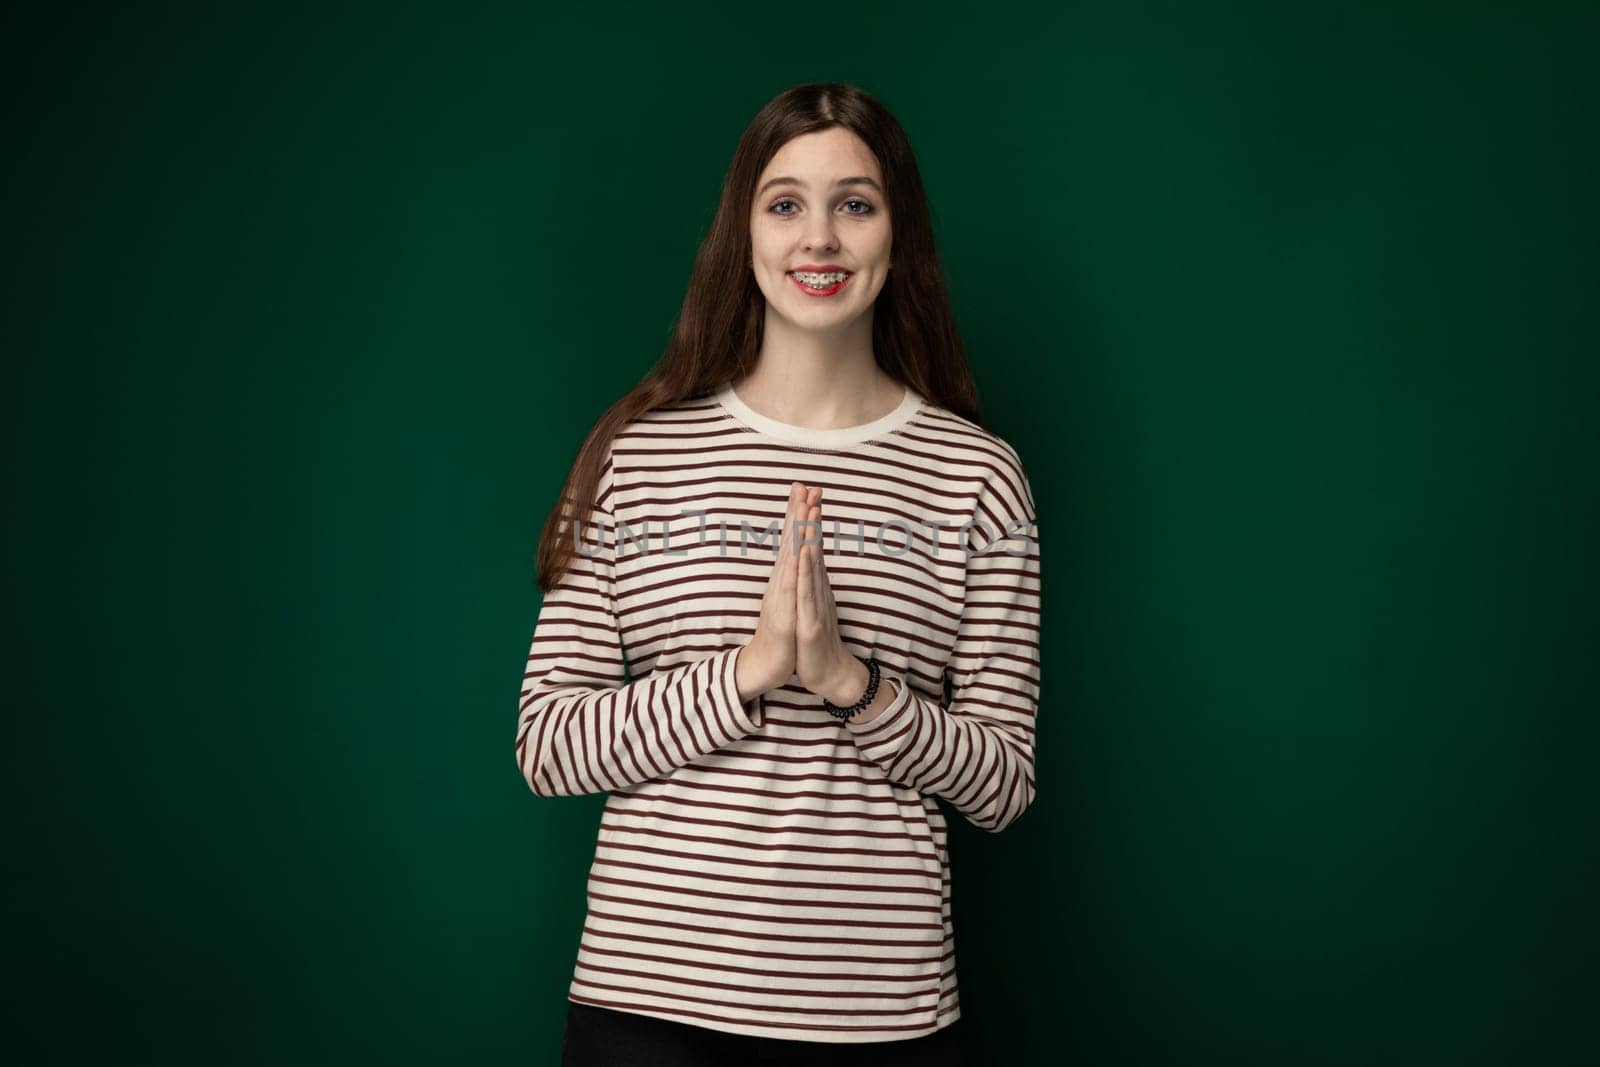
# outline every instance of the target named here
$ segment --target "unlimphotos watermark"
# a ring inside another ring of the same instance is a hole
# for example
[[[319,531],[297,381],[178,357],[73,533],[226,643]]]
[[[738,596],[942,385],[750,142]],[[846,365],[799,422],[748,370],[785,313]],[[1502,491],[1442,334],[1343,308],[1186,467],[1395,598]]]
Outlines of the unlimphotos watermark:
[[[958,523],[935,519],[920,519],[915,523],[896,517],[877,524],[872,539],[879,554],[899,557],[912,551],[919,527],[925,528],[928,545],[935,553],[947,547],[958,547],[964,555],[988,549],[999,542],[999,551],[1018,557],[1032,554],[1032,521],[1009,520],[1000,528],[976,519]],[[727,521],[721,520],[714,524],[719,534],[711,538],[705,509],[681,509],[677,517],[698,516],[700,522],[690,538],[681,531],[674,535],[671,519],[662,519],[657,549],[650,549],[651,523],[645,520],[636,531],[627,521],[616,523],[616,546],[619,557],[630,544],[635,555],[689,555],[692,546],[718,545],[718,554],[727,554],[730,541]],[[740,556],[748,556],[753,546],[764,552],[777,552],[782,545],[782,520],[776,519],[759,528],[742,518],[734,539]],[[869,538],[865,523],[857,519],[855,532],[847,532],[839,520],[831,520],[833,555],[845,554],[840,546],[848,540],[856,543],[855,555],[865,555]],[[822,521],[794,520],[795,548],[808,544],[823,548]],[[598,554],[604,546],[605,529],[592,541],[571,523],[576,553],[587,558]],[[942,531],[956,530],[956,546],[946,546],[940,536]],[[972,531],[980,532],[981,544],[973,547]],[[885,533],[893,529],[901,532],[886,543]]]

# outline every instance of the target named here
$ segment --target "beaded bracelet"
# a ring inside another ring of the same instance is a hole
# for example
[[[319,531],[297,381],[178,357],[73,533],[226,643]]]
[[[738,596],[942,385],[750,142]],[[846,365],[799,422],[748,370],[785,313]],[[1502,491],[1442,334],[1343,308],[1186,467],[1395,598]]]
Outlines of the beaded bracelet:
[[[849,707],[841,707],[823,698],[824,707],[831,716],[845,721],[872,704],[876,694],[880,677],[880,666],[875,659],[868,657],[863,660],[869,671],[869,681],[862,697]]]

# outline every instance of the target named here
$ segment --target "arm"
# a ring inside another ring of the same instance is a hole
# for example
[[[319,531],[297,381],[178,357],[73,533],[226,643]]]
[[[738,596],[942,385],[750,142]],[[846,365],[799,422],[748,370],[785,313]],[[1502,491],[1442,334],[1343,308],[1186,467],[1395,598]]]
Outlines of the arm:
[[[516,741],[517,764],[529,788],[539,796],[566,796],[610,791],[661,777],[754,731],[760,725],[751,717],[755,699],[741,701],[735,678],[741,643],[700,660],[650,674],[624,685],[624,654],[614,594],[615,523],[607,510],[598,504],[566,576],[544,596],[534,632],[520,694]],[[600,500],[609,497],[610,466],[600,488]]]
[[[1024,495],[1030,518],[1003,525],[967,559],[966,596],[949,667],[953,698],[948,708],[916,693],[902,678],[885,673],[885,682],[895,691],[884,710],[863,722],[846,720],[860,750],[896,782],[944,798],[977,827],[997,833],[1015,821],[1034,800],[1035,721],[1040,683],[1040,595],[1037,523],[1031,516],[1031,497]]]

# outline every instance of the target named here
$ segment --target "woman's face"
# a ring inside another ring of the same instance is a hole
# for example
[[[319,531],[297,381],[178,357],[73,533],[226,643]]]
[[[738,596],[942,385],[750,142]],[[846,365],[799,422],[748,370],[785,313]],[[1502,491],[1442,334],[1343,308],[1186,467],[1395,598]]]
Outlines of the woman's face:
[[[777,152],[758,178],[750,223],[754,276],[767,301],[768,313],[780,315],[804,329],[829,330],[846,325],[869,312],[888,275],[891,227],[881,172],[872,152],[856,134],[839,126],[794,137]],[[820,275],[846,273],[842,287],[836,277],[808,276],[809,285],[795,276],[813,268],[820,268]]]

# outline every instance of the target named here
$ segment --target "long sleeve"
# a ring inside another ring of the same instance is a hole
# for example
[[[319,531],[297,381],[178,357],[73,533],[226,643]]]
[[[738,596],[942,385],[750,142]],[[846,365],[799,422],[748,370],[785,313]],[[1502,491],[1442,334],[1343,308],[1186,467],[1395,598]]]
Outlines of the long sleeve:
[[[566,796],[609,791],[659,778],[754,731],[760,725],[751,714],[756,701],[740,702],[735,681],[735,661],[743,645],[734,645],[695,662],[655,671],[624,685],[625,652],[615,594],[616,524],[604,503],[611,495],[611,464],[608,458],[596,506],[565,577],[545,595],[537,620],[520,693],[516,740],[517,763],[530,789],[539,796]]]
[[[867,723],[847,722],[860,751],[896,782],[944,798],[977,827],[997,833],[1015,821],[1034,801],[1035,722],[1040,684],[1040,597],[1038,532],[1030,488],[1018,462],[985,491],[978,501],[974,543],[979,546],[966,560],[966,595],[949,666],[952,696],[948,709],[916,692],[899,677],[885,676],[897,691],[882,712]],[[1002,522],[988,516],[1019,516]]]

